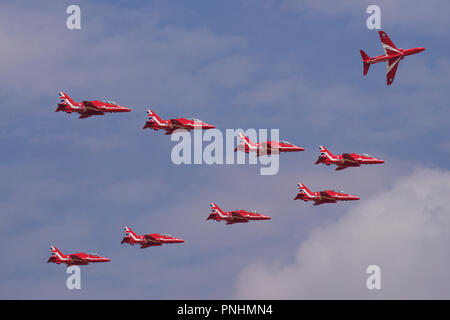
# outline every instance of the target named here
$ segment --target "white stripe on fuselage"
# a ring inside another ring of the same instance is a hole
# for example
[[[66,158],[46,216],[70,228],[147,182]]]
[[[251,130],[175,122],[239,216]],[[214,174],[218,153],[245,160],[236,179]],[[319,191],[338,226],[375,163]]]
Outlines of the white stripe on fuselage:
[[[127,235],[131,237],[132,239],[136,241],[140,240],[140,238],[135,236],[131,231],[127,231]]]
[[[63,103],[61,104],[67,104],[72,108],[76,109],[80,109],[81,107],[82,106],[78,106],[71,103],[69,99],[65,98]]]
[[[244,136],[241,136],[239,137],[241,141],[242,142],[246,145],[251,149],[257,149],[257,148],[256,144],[253,144],[249,142],[248,138]]]
[[[324,154],[329,160],[334,161],[338,161],[338,157],[333,157],[329,152],[325,151],[323,151],[322,149],[321,154]]]
[[[220,209],[214,208],[213,207],[212,212],[219,215],[220,217],[225,218],[227,217],[226,213],[225,215],[222,214]]]
[[[57,251],[53,251],[52,253],[57,256],[60,260],[64,261],[68,261],[69,259],[69,257],[63,258],[65,257],[62,257],[60,253]]]

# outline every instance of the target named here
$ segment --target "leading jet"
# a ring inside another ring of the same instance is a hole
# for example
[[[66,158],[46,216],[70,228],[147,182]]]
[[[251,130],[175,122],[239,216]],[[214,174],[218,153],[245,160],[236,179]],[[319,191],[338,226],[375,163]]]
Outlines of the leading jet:
[[[363,62],[364,69],[363,70],[364,77],[368,72],[369,68],[371,64],[375,64],[381,62],[386,62],[387,85],[391,85],[393,83],[399,62],[407,56],[413,55],[421,52],[426,49],[423,47],[419,47],[408,49],[397,48],[388,36],[384,31],[379,31],[379,35],[382,45],[384,51],[384,55],[373,57],[369,57],[362,49],[360,52]]]

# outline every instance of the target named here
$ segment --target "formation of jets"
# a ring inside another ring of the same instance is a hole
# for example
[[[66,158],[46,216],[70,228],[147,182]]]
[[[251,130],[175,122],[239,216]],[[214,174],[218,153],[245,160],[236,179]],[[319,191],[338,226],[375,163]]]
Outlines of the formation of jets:
[[[397,48],[384,31],[378,31],[385,55],[370,58],[363,50],[360,50],[364,68],[363,72],[364,76],[368,73],[370,65],[385,61],[387,68],[387,86],[393,83],[399,62],[407,56],[421,52],[426,49],[422,47],[407,49]],[[78,113],[80,120],[95,115],[103,115],[107,113],[119,113],[132,111],[131,109],[108,100],[103,101],[97,100],[87,100],[80,102],[76,102],[63,92],[59,92],[60,102],[55,112]],[[152,110],[148,109],[147,113],[148,119],[142,129],[164,130],[166,135],[172,134],[176,129],[190,130],[205,130],[217,128],[196,118],[177,118],[165,120],[160,117]],[[336,170],[341,170],[351,167],[359,167],[363,165],[384,163],[384,161],[366,154],[346,153],[335,155],[324,146],[320,146],[320,155],[314,164],[336,165]],[[239,143],[235,150],[247,153],[254,153],[258,156],[264,155],[279,154],[283,152],[297,152],[302,151],[306,149],[283,140],[277,141],[253,142],[242,133],[239,133]],[[360,200],[359,197],[342,191],[328,190],[314,192],[309,190],[304,184],[298,182],[298,192],[294,200],[312,201],[316,205],[341,201],[351,201]],[[224,212],[216,203],[210,203],[211,211],[206,220],[225,221],[227,225],[260,220],[271,220],[269,216],[254,211],[238,210]],[[155,233],[138,235],[130,227],[125,227],[125,235],[120,244],[127,243],[131,245],[138,245],[143,248],[173,243],[184,243],[183,239],[166,234]],[[112,260],[93,253],[78,253],[65,255],[54,246],[51,246],[51,255],[47,262],[70,265],[85,265],[92,263],[108,262]]]

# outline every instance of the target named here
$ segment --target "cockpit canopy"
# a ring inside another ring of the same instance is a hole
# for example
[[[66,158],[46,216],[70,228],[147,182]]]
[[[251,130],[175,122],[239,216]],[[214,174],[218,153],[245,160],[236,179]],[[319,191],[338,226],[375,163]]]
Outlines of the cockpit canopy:
[[[162,235],[166,237],[174,238],[175,237],[167,233],[163,233]]]
[[[366,157],[371,157],[371,155],[367,153],[362,153],[361,155],[365,156]]]
[[[286,140],[281,140],[279,142],[284,144],[288,144],[291,145],[293,144]]]
[[[89,255],[95,256],[99,257],[100,255],[95,252],[88,252]]]
[[[197,118],[189,118],[187,119],[198,123],[203,123],[203,121]]]
[[[113,105],[119,105],[117,103],[111,100],[102,100],[102,102]]]

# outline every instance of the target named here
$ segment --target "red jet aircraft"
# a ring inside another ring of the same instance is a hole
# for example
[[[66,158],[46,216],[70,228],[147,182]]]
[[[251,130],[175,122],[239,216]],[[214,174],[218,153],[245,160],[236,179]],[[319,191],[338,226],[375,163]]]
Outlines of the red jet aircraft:
[[[349,167],[358,167],[363,164],[379,164],[384,163],[384,160],[378,159],[367,154],[344,153],[341,155],[334,155],[328,150],[324,146],[320,146],[320,155],[315,164],[323,163],[329,166],[329,165],[333,164],[338,166],[335,170],[342,170]]]
[[[195,129],[203,129],[201,130],[214,129],[215,126],[205,123],[199,119],[193,118],[188,119],[184,118],[180,118],[174,119],[164,120],[158,116],[155,112],[151,110],[147,110],[148,120],[144,125],[143,129],[150,128],[156,130],[162,129],[166,131],[165,135],[170,135],[177,129],[184,129],[189,131]]]
[[[128,227],[124,227],[125,231],[125,236],[121,242],[122,243],[128,243],[132,245],[137,244],[141,245],[140,249],[155,246],[160,246],[165,243],[182,243],[185,241],[167,234],[160,234],[156,233],[143,235],[138,235],[135,233]]]
[[[383,55],[371,58],[362,50],[360,50],[363,62],[364,68],[363,74],[366,75],[369,69],[370,65],[380,62],[386,61],[387,79],[387,85],[391,85],[393,83],[398,65],[400,60],[407,56],[419,53],[425,50],[425,48],[421,47],[414,48],[410,49],[405,49],[397,48],[384,31],[379,31],[379,34],[385,54]]]
[[[257,213],[253,211],[237,210],[235,211],[225,212],[219,207],[214,203],[210,204],[212,211],[212,213],[208,216],[207,220],[214,220],[218,221],[225,220],[227,225],[237,223],[246,223],[252,220],[270,220],[271,218],[267,216]]]
[[[360,198],[356,196],[348,194],[342,191],[327,190],[325,191],[313,192],[311,191],[301,183],[298,183],[299,192],[293,200],[298,200],[298,199],[302,200],[306,202],[311,201],[315,201],[314,205],[319,205],[325,203],[335,203],[338,201],[342,201],[359,200]]]
[[[287,141],[282,140],[278,141],[271,141],[256,143],[251,142],[249,138],[244,135],[243,133],[239,133],[239,138],[240,142],[235,150],[236,151],[243,151],[247,153],[252,152],[256,152],[256,156],[271,154],[278,154],[282,152],[293,152],[304,151],[305,149],[301,147],[293,145],[293,144]]]
[[[121,106],[114,102],[109,100],[101,101],[97,100],[77,102],[73,101],[67,94],[63,92],[59,92],[60,99],[60,103],[55,111],[56,112],[62,111],[68,113],[76,112],[80,114],[79,120],[90,117],[94,115],[104,115],[107,111],[109,113],[128,112],[132,109],[125,107]]]
[[[74,265],[87,265],[90,263],[108,262],[112,260],[102,257],[95,253],[78,253],[67,255],[64,254],[60,251],[54,246],[51,246],[51,250],[52,256],[48,259],[47,263],[51,263],[50,262],[58,264],[65,263],[69,266]]]

